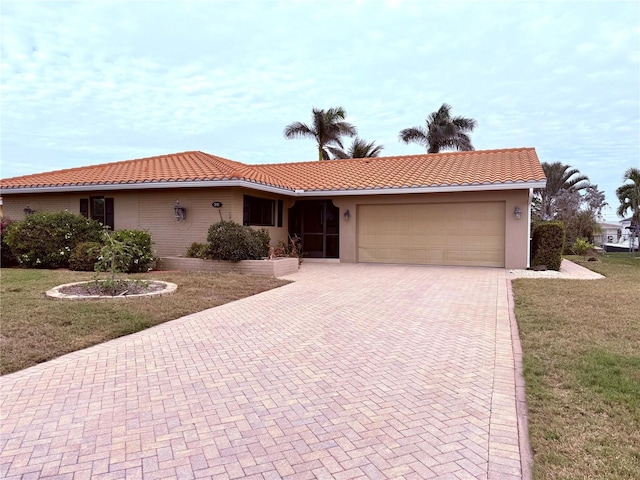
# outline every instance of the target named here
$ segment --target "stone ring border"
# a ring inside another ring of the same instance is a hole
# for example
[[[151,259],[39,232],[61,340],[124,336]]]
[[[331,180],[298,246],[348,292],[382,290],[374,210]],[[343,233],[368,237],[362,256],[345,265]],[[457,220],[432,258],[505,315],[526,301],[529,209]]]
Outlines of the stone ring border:
[[[147,293],[115,296],[97,295],[75,295],[62,293],[60,290],[66,287],[90,283],[94,281],[87,281],[77,282],[59,285],[47,291],[46,292],[46,296],[52,299],[61,300],[91,300],[114,299],[129,299],[158,296],[171,295],[177,290],[177,285],[173,283],[157,280],[149,280],[149,282],[164,285],[163,289]]]

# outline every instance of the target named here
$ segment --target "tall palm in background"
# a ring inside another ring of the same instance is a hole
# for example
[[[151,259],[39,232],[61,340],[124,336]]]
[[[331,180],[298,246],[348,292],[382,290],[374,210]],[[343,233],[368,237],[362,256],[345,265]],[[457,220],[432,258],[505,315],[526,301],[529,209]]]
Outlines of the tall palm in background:
[[[640,226],[640,169],[636,168],[629,168],[624,174],[625,183],[617,188],[616,194],[620,202],[620,205],[617,210],[617,215],[624,216],[628,210],[632,213],[632,225]],[[625,182],[631,181],[631,183],[627,183]]]
[[[327,147],[332,146],[336,146],[340,148],[344,148],[341,139],[342,136],[352,137],[356,135],[357,131],[356,127],[345,121],[346,113],[342,107],[335,107],[327,110],[312,108],[312,124],[308,125],[301,122],[294,122],[286,126],[284,130],[284,135],[286,139],[301,138],[311,138],[316,141],[318,150],[318,160],[330,160],[330,155]]]
[[[537,189],[535,193],[539,196],[540,202],[540,215],[543,220],[551,220],[555,215],[555,201],[563,191],[572,192],[578,192],[587,188],[590,184],[588,177],[582,174],[576,169],[558,162],[550,163],[543,162],[541,165],[547,178],[546,189]]]
[[[356,137],[351,145],[346,152],[343,149],[335,147],[326,147],[334,157],[338,159],[365,158],[378,157],[384,148],[382,145],[376,145],[374,141],[367,143],[366,140]]]
[[[413,127],[402,130],[399,134],[399,139],[405,143],[417,143],[427,148],[427,153],[438,153],[444,149],[451,149],[463,151],[469,151],[474,150],[471,140],[468,134],[472,132],[477,125],[476,120],[459,116],[455,117],[451,117],[451,106],[445,103],[443,103],[439,110],[430,114],[427,118],[425,127]]]

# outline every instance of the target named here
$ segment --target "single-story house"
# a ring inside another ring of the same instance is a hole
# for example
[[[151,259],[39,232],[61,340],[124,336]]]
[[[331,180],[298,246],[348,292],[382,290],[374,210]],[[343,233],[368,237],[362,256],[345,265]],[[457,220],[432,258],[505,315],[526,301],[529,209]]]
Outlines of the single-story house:
[[[198,151],[194,151],[55,171],[4,179],[0,183],[4,215],[16,221],[32,211],[68,211],[96,219],[114,229],[143,229],[151,232],[157,256],[183,256],[191,242],[205,242],[209,225],[222,219],[269,230],[274,245],[294,234],[301,237],[306,258],[334,259],[341,262],[366,262],[479,266],[527,268],[529,259],[530,217],[533,188],[545,188],[546,180],[534,148],[509,149],[341,160],[255,165],[245,164]]]
[[[623,234],[623,225],[620,223],[600,221],[599,220],[598,225],[602,233],[595,235],[595,243],[600,246],[604,243],[617,243],[621,238]]]

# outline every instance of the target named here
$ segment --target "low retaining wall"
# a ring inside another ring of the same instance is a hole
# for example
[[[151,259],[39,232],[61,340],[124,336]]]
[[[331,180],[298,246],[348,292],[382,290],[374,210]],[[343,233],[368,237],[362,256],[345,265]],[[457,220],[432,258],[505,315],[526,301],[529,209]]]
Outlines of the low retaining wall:
[[[199,271],[213,272],[250,274],[263,275],[278,277],[297,272],[299,264],[297,258],[278,258],[271,260],[245,260],[236,263],[232,262],[182,257],[163,257],[158,260],[156,268],[162,270]]]

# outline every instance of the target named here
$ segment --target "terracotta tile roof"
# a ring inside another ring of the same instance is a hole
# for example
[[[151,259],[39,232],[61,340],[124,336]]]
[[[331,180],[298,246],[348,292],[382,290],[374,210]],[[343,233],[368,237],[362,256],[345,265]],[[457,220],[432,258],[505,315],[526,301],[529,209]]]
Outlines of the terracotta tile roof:
[[[253,167],[266,172],[273,178],[277,178],[283,187],[316,191],[336,190],[405,188],[501,184],[543,181],[545,177],[534,148],[513,149],[446,153],[345,160],[322,161],[281,164],[257,165]]]
[[[140,184],[141,188],[150,183],[240,180],[291,191],[342,191],[466,186],[475,185],[501,185],[519,183],[538,183],[545,180],[544,174],[534,148],[509,149],[357,159],[256,165],[249,165],[197,151],[179,153],[140,159],[67,169],[0,180],[0,188],[7,194],[10,190],[59,187]]]
[[[117,162],[87,166],[29,175],[0,180],[1,188],[83,185],[118,184],[148,182],[183,181],[196,180],[218,180],[232,178],[238,170],[245,167],[243,164],[200,152],[185,152],[174,154]]]

